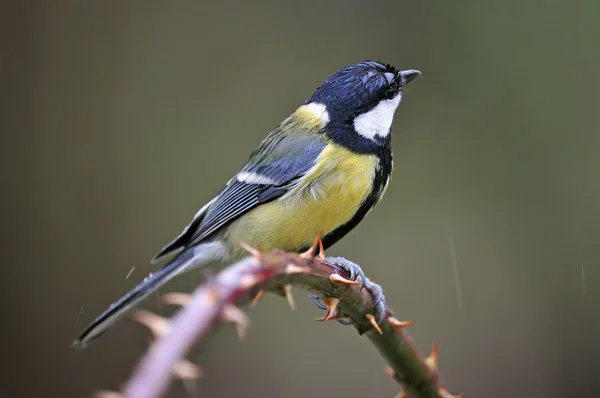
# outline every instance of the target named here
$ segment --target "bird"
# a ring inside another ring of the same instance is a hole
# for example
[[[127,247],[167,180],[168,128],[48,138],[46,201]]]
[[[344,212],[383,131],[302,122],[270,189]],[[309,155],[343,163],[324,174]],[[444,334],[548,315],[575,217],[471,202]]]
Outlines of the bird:
[[[373,61],[364,61],[341,68],[319,85],[310,97],[266,136],[238,173],[228,181],[219,193],[199,210],[182,232],[156,254],[151,261],[154,265],[169,255],[170,260],[117,301],[85,328],[72,345],[76,348],[84,348],[103,334],[120,318],[158,288],[179,274],[212,263],[228,263],[247,255],[240,242],[263,251],[279,249],[298,253],[309,249],[317,236],[321,236],[323,248],[328,249],[356,227],[381,199],[387,189],[393,167],[391,140],[392,122],[407,84],[422,73],[415,69],[399,70],[390,64]]]

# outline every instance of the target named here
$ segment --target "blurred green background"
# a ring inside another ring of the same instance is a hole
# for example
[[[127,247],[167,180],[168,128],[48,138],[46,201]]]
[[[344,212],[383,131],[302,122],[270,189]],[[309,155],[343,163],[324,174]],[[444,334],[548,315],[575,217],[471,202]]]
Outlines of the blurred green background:
[[[153,269],[148,260],[186,225],[195,212],[237,171],[267,132],[301,104],[324,79],[343,66],[371,58],[424,72],[407,89],[394,123],[395,172],[385,199],[358,228],[328,252],[346,256],[376,275],[399,318],[415,321],[409,330],[421,350],[428,353],[433,341],[439,343],[441,373],[451,391],[473,397],[596,397],[600,352],[600,273],[598,266],[600,231],[600,147],[599,3],[591,1],[349,1],[257,2],[59,1],[50,2],[0,1],[0,106],[2,207],[2,362],[0,395],[8,397],[87,397],[97,389],[115,389],[127,378],[146,346],[146,330],[127,319],[87,350],[76,353],[69,345],[85,325]],[[206,376],[200,383],[201,397],[391,397],[399,388],[383,371],[384,362],[365,338],[336,323],[318,324],[312,319],[322,315],[301,291],[296,291],[297,311],[290,311],[285,300],[270,295],[250,312],[252,323],[247,340],[238,344],[234,328],[226,328],[209,343],[200,359]],[[160,292],[193,290],[200,272],[176,279]],[[150,299],[143,306],[167,314],[171,310]],[[188,396],[179,384],[172,391],[172,397]]]

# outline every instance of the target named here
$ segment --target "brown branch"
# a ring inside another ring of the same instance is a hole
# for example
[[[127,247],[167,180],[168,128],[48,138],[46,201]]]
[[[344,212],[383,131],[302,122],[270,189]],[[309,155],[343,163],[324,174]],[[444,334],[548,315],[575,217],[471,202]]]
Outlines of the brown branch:
[[[104,393],[106,397],[148,398],[161,397],[166,393],[174,378],[193,380],[200,376],[200,369],[185,359],[193,347],[205,340],[206,336],[221,322],[233,322],[237,324],[239,334],[243,336],[247,317],[237,306],[246,303],[265,290],[288,296],[290,301],[289,285],[297,286],[316,294],[327,307],[327,314],[322,320],[349,318],[361,334],[365,333],[391,367],[387,371],[405,389],[400,396],[426,398],[453,398],[442,385],[437,373],[437,348],[428,359],[421,356],[405,328],[411,322],[399,322],[387,306],[385,316],[376,322],[373,299],[368,290],[347,279],[349,275],[332,261],[321,256],[313,257],[306,254],[287,253],[280,251],[264,254],[248,249],[253,255],[228,267],[196,289],[192,296],[171,294],[165,297],[172,303],[185,305],[170,321],[147,312],[138,312],[136,318],[151,329],[156,338],[125,387],[122,394]]]

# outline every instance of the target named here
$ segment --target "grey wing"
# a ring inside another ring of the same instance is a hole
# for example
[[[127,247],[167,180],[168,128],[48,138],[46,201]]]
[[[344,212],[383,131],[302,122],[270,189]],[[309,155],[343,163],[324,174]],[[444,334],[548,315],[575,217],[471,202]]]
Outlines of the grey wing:
[[[248,163],[225,187],[219,194],[199,211],[194,218],[181,234],[166,246],[153,258],[152,262],[157,262],[166,255],[184,247],[188,247],[199,243],[228,223],[237,218],[256,206],[274,200],[285,194],[294,181],[300,177],[314,165],[326,142],[314,135],[285,137],[283,140],[276,130],[261,145],[253,154]]]

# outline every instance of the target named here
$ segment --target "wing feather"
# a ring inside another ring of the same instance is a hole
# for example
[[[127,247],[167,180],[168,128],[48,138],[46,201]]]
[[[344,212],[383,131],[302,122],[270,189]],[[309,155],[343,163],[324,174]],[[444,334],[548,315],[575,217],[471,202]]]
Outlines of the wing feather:
[[[222,195],[218,199],[207,213],[201,224],[197,236],[193,239],[198,242],[211,234],[221,226],[237,216],[242,214],[258,204],[258,192],[261,186],[257,184],[249,184],[242,182],[236,181],[226,188]]]
[[[276,129],[262,142],[260,146],[252,155],[247,164],[240,172],[255,174],[257,183],[252,183],[247,178],[241,181],[234,177],[219,194],[200,211],[192,221],[176,239],[160,251],[155,257],[154,261],[178,249],[195,245],[212,235],[222,227],[258,205],[277,199],[289,191],[295,181],[299,178],[315,164],[321,151],[325,148],[326,142],[322,135],[318,134],[302,135],[289,135],[284,137],[280,130]],[[268,184],[259,182],[268,181]]]

